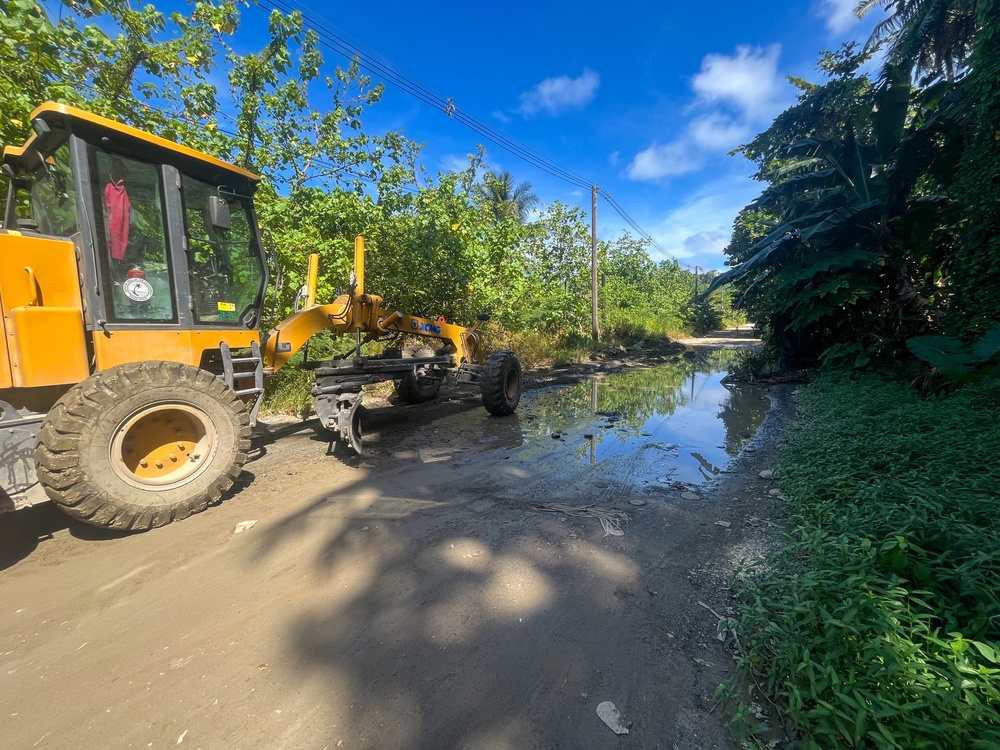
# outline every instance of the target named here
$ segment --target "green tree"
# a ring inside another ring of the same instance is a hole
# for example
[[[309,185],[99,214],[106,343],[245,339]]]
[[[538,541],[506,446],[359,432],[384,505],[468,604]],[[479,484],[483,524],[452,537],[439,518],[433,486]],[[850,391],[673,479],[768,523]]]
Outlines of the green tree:
[[[934,78],[942,77],[952,81],[963,71],[972,51],[977,24],[977,0],[860,0],[856,12],[862,18],[874,9],[892,7],[890,14],[874,28],[867,45],[870,50],[884,43],[889,45],[888,65],[914,65],[917,73],[925,73]]]
[[[532,190],[530,183],[525,181],[516,185],[510,171],[490,171],[484,177],[483,181],[478,187],[477,192],[485,206],[497,223],[506,218],[516,218],[522,223],[526,222],[531,210],[538,204],[538,197]]]
[[[126,0],[95,2],[81,0],[67,5],[56,22],[51,19],[43,6],[30,0],[0,0],[0,91],[5,105],[0,121],[0,136],[5,144],[21,142],[29,133],[28,114],[41,103],[49,99],[77,106],[216,153],[219,141],[212,138],[212,119],[216,112],[215,89],[205,81],[215,62],[213,51],[223,37],[236,32],[238,13],[235,3],[194,2],[190,17],[178,12],[167,17],[150,5],[134,11]],[[98,15],[106,22],[99,25],[91,20]]]
[[[933,303],[944,306],[936,283],[947,260],[958,217],[957,204],[941,192],[952,178],[957,154],[954,123],[944,116],[940,103],[952,89],[942,82],[912,98],[908,69],[890,68],[886,82],[874,95],[870,140],[860,141],[849,121],[839,137],[802,139],[785,148],[787,178],[769,187],[755,203],[757,210],[775,210],[779,224],[744,252],[749,257],[711,283],[708,293],[730,282],[739,282],[744,295],[755,293],[766,301],[773,345],[786,356],[807,361],[825,353],[827,357],[850,355],[858,366],[865,364],[870,353],[890,344],[898,350],[906,338],[924,330]]]

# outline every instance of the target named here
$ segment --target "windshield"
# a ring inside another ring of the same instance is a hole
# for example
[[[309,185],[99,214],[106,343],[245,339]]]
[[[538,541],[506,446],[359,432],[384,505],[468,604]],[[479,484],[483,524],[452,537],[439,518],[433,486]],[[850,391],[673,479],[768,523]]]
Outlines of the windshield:
[[[215,226],[206,214],[209,198],[220,195],[217,188],[187,176],[182,176],[182,187],[188,248],[189,269],[195,317],[199,323],[231,323],[242,319],[257,304],[264,277],[261,255],[256,233],[253,229],[250,199],[222,191],[221,196],[229,205],[231,227],[226,229]]]

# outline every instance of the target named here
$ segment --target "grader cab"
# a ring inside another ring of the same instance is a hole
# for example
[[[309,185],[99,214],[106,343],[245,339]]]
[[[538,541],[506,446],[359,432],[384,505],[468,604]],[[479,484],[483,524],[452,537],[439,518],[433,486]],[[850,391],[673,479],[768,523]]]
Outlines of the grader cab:
[[[269,278],[252,196],[260,179],[248,171],[164,139],[65,105],[47,102],[30,115],[34,134],[21,146],[4,148],[2,166],[9,188],[0,233],[0,487],[0,508],[34,503],[44,494],[72,516],[101,527],[143,530],[181,519],[219,500],[242,471],[267,377],[280,369],[317,331],[354,335],[353,357],[311,364],[317,376],[312,398],[322,426],[360,452],[360,390],[366,384],[393,379],[404,402],[433,398],[442,380],[480,383],[484,406],[494,415],[512,414],[521,396],[520,364],[513,352],[497,351],[487,361],[478,325],[468,328],[383,309],[382,298],[364,291],[364,241],[358,237],[349,291],[327,305],[315,302],[318,256],[310,257],[303,308],[261,337],[260,326]],[[364,342],[404,333],[436,340],[438,347],[400,348],[376,357],[361,356]]]

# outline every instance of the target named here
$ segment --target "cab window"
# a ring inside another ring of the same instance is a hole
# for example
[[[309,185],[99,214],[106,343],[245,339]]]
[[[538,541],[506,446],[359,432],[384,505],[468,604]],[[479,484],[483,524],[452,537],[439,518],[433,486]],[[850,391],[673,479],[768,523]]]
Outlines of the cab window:
[[[164,322],[175,320],[174,298],[164,225],[164,210],[159,169],[154,165],[103,151],[93,151],[91,164],[95,199],[99,206],[97,226],[104,291],[109,301],[107,312],[110,320]]]
[[[257,302],[263,281],[263,271],[259,247],[252,224],[251,200],[182,175],[182,189],[187,240],[188,262],[195,320],[202,323],[232,324],[242,319]],[[229,228],[220,227],[210,218],[210,200],[224,200],[229,210]]]
[[[70,166],[70,148],[68,140],[43,161],[41,166],[32,173],[19,177],[15,183],[13,198],[14,225],[11,229],[36,232],[57,237],[70,237],[79,231],[76,202],[76,193]]]

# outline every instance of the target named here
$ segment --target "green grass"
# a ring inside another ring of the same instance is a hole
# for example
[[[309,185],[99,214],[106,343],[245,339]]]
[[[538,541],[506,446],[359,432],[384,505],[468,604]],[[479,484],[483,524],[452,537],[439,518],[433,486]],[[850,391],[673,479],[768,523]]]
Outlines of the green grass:
[[[740,580],[742,667],[798,728],[797,748],[922,748],[966,750],[1000,747],[1000,411],[1000,381],[990,380],[948,395],[924,399],[907,386],[871,376],[824,375],[800,392],[801,424],[792,430],[777,471],[789,505],[791,531],[786,546]]]

